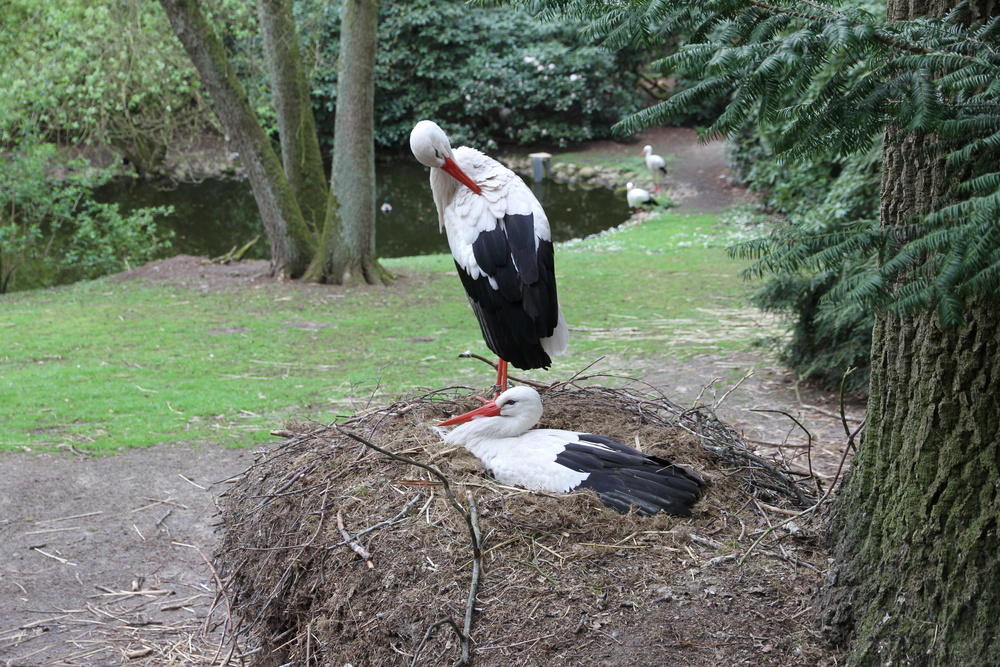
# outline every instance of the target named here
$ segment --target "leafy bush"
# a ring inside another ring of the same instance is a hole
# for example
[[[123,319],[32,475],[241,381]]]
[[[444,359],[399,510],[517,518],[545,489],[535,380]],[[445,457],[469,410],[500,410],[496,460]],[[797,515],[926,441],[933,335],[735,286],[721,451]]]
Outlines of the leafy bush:
[[[101,204],[94,201],[92,190],[110,180],[111,172],[91,169],[84,158],[64,160],[54,145],[26,140],[18,143],[4,158],[6,167],[0,171],[0,293],[16,289],[38,288],[103,275],[145,262],[170,246],[170,241],[157,231],[155,217],[172,213],[172,207],[138,209],[124,217],[116,204]]]
[[[825,389],[836,390],[843,386],[847,392],[866,393],[870,372],[870,354],[873,320],[872,314],[856,303],[833,304],[825,298],[840,281],[842,272],[830,267],[813,272],[778,271],[757,285],[751,297],[752,302],[762,310],[787,316],[790,324],[792,338],[782,342],[779,354],[781,361],[797,371],[802,378],[810,378]],[[788,239],[788,230],[776,231],[775,238]],[[851,369],[855,370],[844,381],[844,375]]]
[[[782,360],[804,376],[812,376],[822,386],[838,390],[843,374],[851,367],[858,369],[848,377],[846,389],[863,393],[870,377],[871,311],[854,302],[829,298],[847,277],[872,270],[870,265],[847,261],[835,244],[851,230],[876,227],[881,165],[881,144],[874,145],[866,152],[847,157],[829,156],[776,160],[768,147],[769,134],[745,135],[735,142],[730,161],[751,189],[761,191],[764,203],[785,218],[766,237],[732,247],[731,254],[756,260],[745,275],[764,279],[751,298],[760,309],[788,315],[793,333],[781,351]],[[826,253],[810,254],[823,246],[834,248]]]
[[[26,126],[37,128],[47,140],[62,144],[107,146],[128,159],[140,175],[160,168],[168,148],[178,141],[219,130],[200,80],[158,3],[141,0],[11,0],[0,4],[0,26],[17,29],[17,33],[0,37],[0,89],[5,93],[0,99],[0,142],[13,142]],[[215,0],[217,14],[226,15],[226,29],[238,30],[231,15],[246,18],[246,8],[239,12],[237,0]]]
[[[403,3],[382,3],[376,71],[376,143],[382,147],[403,148],[411,128],[420,118],[433,118],[446,126],[456,141],[488,148],[499,142],[548,142],[559,145],[608,135],[613,124],[637,108],[633,73],[639,62],[635,49],[605,50],[579,35],[579,24],[546,22],[517,9],[473,7],[455,0],[414,0]],[[1,38],[0,88],[8,94],[0,99],[0,141],[9,142],[26,126],[39,127],[48,141],[110,146],[143,173],[158,168],[171,145],[204,132],[220,131],[198,77],[158,4],[136,0],[11,0],[0,8],[0,26],[16,27],[19,33]],[[341,5],[323,0],[297,0],[293,6],[313,87],[314,107],[323,142],[332,146]],[[204,0],[202,8],[213,22],[262,122],[277,136],[254,4],[231,0]]]
[[[577,24],[544,22],[526,12],[508,8],[481,8],[450,0],[416,0],[405,3],[383,3],[380,12],[375,100],[376,144],[395,149],[404,147],[415,121],[429,117],[445,126],[453,141],[491,149],[499,143],[543,142],[561,145],[609,135],[613,124],[636,109],[633,71],[637,61],[634,50],[607,51],[580,37]],[[318,54],[312,63],[317,120],[325,143],[331,143],[336,100],[336,64],[339,47],[339,15],[327,3],[313,0],[296,4],[305,53]]]

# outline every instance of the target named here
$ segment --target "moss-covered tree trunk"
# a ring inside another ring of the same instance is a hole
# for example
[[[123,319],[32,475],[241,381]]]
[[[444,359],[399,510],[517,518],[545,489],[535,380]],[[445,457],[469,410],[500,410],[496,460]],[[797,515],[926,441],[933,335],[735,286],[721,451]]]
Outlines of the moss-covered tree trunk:
[[[264,42],[265,54],[269,69],[271,88],[278,124],[284,170],[306,222],[317,234],[324,222],[328,188],[311,101],[309,83],[306,77],[296,28],[292,14],[290,0],[258,0],[257,5]]]
[[[374,97],[374,73],[378,18],[378,0],[343,0],[341,46],[339,63],[333,175],[326,222],[318,253],[306,278],[344,284],[387,282],[391,278],[377,261],[375,247]]]
[[[821,618],[850,649],[851,665],[980,665],[997,663],[1000,610],[1000,538],[1000,303],[986,296],[968,299],[965,326],[943,330],[933,310],[913,315],[878,314],[873,334],[871,391],[863,440],[835,506],[832,524],[836,560],[823,592]],[[945,168],[942,150],[933,137],[890,129],[885,137],[881,219],[883,226],[899,226],[946,194],[952,180]],[[889,0],[888,17],[908,21],[921,14],[942,15],[954,2],[935,0],[930,3]]]
[[[270,242],[272,257],[272,271],[296,278],[305,271],[313,255],[314,240],[305,223],[294,194],[282,170],[281,163],[263,130],[242,86],[211,26],[203,16],[196,0],[160,0],[172,27],[186,50],[212,100],[214,111],[236,146],[247,171],[257,205]]]

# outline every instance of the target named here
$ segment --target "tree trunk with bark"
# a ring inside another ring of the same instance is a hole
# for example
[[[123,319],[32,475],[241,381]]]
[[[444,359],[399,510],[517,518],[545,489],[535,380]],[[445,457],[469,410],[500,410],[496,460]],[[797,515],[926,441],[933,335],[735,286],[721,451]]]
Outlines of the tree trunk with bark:
[[[984,295],[967,299],[965,326],[942,329],[934,310],[911,315],[878,314],[873,332],[872,373],[864,437],[834,508],[831,525],[836,560],[821,597],[821,620],[832,630],[834,639],[850,644],[850,665],[978,665],[994,660],[1000,647],[995,626],[1000,615],[1000,538],[1000,304]],[[891,128],[886,132],[880,213],[882,226],[899,226],[946,195],[954,179],[946,170],[943,152],[935,138]],[[954,2],[925,3],[889,0],[888,18],[909,21],[922,14],[942,16]],[[991,1],[974,8],[982,17],[997,9]]]
[[[343,284],[388,282],[390,277],[377,261],[375,247],[374,94],[374,72],[378,18],[378,0],[343,0],[343,6],[335,131],[334,164],[326,222],[318,253],[305,278]]]
[[[200,11],[197,0],[160,0],[173,29],[182,43],[212,99],[214,111],[236,146],[246,169],[271,247],[272,271],[296,278],[305,271],[312,256],[315,242],[306,225],[294,194],[282,170],[282,166],[249,102],[247,95],[212,28]]]
[[[296,28],[289,3],[285,0],[257,0],[258,13],[262,30],[266,60],[269,68],[271,88],[278,123],[284,171],[297,200],[304,219],[311,229],[318,233],[324,223],[328,188],[311,101],[309,83],[306,77]]]

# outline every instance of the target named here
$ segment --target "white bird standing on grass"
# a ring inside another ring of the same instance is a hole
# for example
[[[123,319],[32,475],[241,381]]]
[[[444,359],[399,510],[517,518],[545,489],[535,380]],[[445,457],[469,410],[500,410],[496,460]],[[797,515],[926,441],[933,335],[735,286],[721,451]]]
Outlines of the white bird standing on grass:
[[[654,191],[659,192],[660,184],[667,173],[666,163],[664,159],[660,156],[652,153],[652,146],[646,145],[640,154],[645,156],[645,163],[647,168],[653,176],[655,185]]]
[[[552,357],[565,351],[569,332],[558,302],[554,269],[554,252],[548,220],[540,204],[522,179],[498,162],[470,147],[451,148],[447,135],[433,121],[421,120],[410,134],[411,151],[420,163],[431,168],[430,183],[439,218],[440,227],[445,229],[455,263],[487,345],[499,358],[495,391],[497,395],[507,389],[507,362],[522,370],[550,367]]]
[[[552,429],[533,429],[541,417],[543,409],[539,393],[528,386],[519,386],[506,391],[497,398],[472,411],[444,421],[439,426],[459,425],[444,438],[447,443],[462,446],[478,457],[497,481],[539,491],[560,492],[588,489],[594,490],[605,505],[621,513],[633,510],[642,515],[651,515],[662,511],[679,516],[691,516],[690,507],[698,500],[704,481],[694,472],[658,457],[648,455],[612,439],[597,435]]]
[[[655,206],[659,203],[651,196],[649,192],[644,189],[634,187],[633,183],[629,182],[626,187],[626,198],[629,206],[633,209],[638,209],[648,204]]]

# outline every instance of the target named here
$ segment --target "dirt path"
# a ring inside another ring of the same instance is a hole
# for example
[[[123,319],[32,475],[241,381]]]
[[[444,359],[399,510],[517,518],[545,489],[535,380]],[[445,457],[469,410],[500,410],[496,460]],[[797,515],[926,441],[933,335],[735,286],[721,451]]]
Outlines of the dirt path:
[[[13,453],[0,456],[0,535],[3,557],[0,567],[0,665],[119,665],[210,664],[219,646],[219,631],[202,636],[204,620],[215,593],[213,574],[207,563],[214,545],[214,499],[226,488],[225,481],[249,467],[253,452],[222,447],[157,446],[101,457],[60,454]],[[785,450],[805,468],[806,436],[786,415],[753,411],[757,408],[782,411],[799,419],[812,435],[812,464],[824,477],[833,477],[843,439],[834,396],[812,391],[802,394],[789,373],[764,357],[746,354],[717,358],[702,357],[683,362],[670,358],[645,361],[643,380],[661,388],[681,404],[720,402],[718,415],[744,431],[752,442],[791,445]],[[667,186],[674,188],[681,212],[719,211],[742,193],[727,180],[722,144],[698,144],[692,130],[661,128],[642,134],[640,144],[595,143],[592,148],[636,155],[644,143],[651,143],[659,154],[675,154]],[[738,377],[753,371],[730,395],[733,375]],[[851,419],[859,419],[861,406],[852,406]]]
[[[646,129],[627,144],[607,140],[593,142],[587,145],[586,151],[606,153],[632,158],[643,171],[643,158],[638,155],[644,145],[651,145],[655,154],[661,154],[667,161],[668,172],[663,186],[671,192],[671,197],[678,205],[676,211],[680,213],[717,213],[734,204],[749,202],[751,198],[743,188],[733,184],[729,176],[724,141],[701,143],[694,129],[670,127]]]

